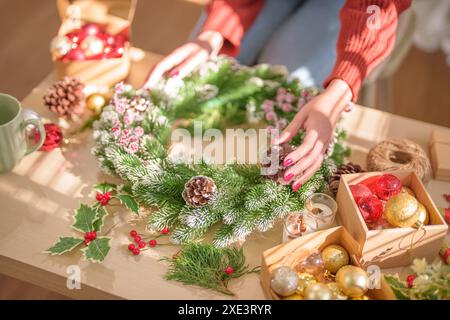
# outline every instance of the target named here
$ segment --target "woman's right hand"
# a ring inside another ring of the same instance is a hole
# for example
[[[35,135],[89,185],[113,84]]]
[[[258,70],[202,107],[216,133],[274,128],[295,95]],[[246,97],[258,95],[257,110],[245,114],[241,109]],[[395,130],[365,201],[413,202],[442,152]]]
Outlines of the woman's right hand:
[[[222,35],[216,31],[208,30],[200,33],[195,40],[187,43],[176,49],[157,64],[152,70],[148,76],[146,81],[143,86],[145,88],[152,88],[159,80],[163,76],[167,73],[171,76],[177,76],[184,77],[194,70],[198,66],[209,59],[210,57],[218,54],[223,45],[224,40]]]

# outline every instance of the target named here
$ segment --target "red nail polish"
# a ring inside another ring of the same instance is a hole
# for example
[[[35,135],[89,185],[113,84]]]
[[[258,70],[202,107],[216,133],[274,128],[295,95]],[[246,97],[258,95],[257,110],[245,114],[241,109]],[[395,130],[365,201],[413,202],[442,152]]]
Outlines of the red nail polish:
[[[303,184],[299,183],[293,186],[293,190],[294,192],[298,191],[298,190],[302,185]]]
[[[284,165],[285,166],[289,166],[293,164],[293,160],[291,159],[286,159],[286,161],[285,159],[283,163]]]
[[[172,70],[170,74],[170,77],[174,77],[179,75],[179,70],[175,69],[176,70]]]
[[[288,175],[284,177],[284,179],[286,182],[292,179],[294,175],[292,174],[288,174]]]

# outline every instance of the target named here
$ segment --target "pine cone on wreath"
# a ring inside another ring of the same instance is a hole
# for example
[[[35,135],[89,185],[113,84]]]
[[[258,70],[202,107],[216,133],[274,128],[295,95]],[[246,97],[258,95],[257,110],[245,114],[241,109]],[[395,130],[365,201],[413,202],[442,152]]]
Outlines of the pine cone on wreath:
[[[286,184],[284,178],[284,174],[287,168],[283,164],[285,159],[288,154],[295,150],[295,147],[287,143],[279,146],[273,146],[267,150],[266,154],[266,158],[263,162],[262,167],[266,169],[265,173],[267,178],[272,180],[280,184]],[[271,158],[272,152],[278,152],[278,161],[275,165],[271,163]]]
[[[338,190],[341,175],[346,174],[365,172],[360,166],[351,162],[345,164],[343,164],[336,169],[330,177],[328,183],[329,191],[334,195],[336,195]]]
[[[183,199],[185,200],[186,204],[196,207],[199,207],[207,204],[213,199],[215,194],[217,190],[215,183],[212,179],[206,176],[195,176],[188,181],[185,185],[185,188],[182,194]]]
[[[51,111],[61,117],[65,117],[69,118],[75,114],[80,114],[85,106],[85,96],[83,92],[84,86],[77,78],[65,77],[63,80],[56,82],[53,86],[49,88],[47,93],[44,97],[44,103]]]

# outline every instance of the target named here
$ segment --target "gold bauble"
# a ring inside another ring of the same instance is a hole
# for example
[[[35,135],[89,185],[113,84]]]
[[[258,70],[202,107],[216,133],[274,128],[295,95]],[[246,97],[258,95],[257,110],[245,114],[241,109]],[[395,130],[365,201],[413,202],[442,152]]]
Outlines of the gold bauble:
[[[298,284],[296,292],[298,294],[303,295],[305,290],[308,286],[317,282],[317,281],[313,275],[306,273],[298,273]]]
[[[325,265],[325,269],[326,269],[332,273],[336,273],[342,266],[349,264],[349,256],[346,250],[342,246],[338,245],[331,245],[327,247],[322,251],[322,257]]]
[[[281,298],[284,300],[304,300],[303,296],[299,294],[295,293],[294,294],[286,297]]]
[[[102,110],[105,106],[107,104],[107,100],[104,96],[100,94],[94,93],[87,98],[86,103],[87,108],[93,111],[97,114],[100,114]]]
[[[361,296],[352,298],[352,300],[369,300],[369,297],[367,295],[363,295]]]
[[[312,284],[306,288],[304,295],[304,299],[307,300],[333,300],[333,294],[327,285],[322,283],[314,283],[316,284]]]
[[[344,294],[348,296],[353,298],[362,296],[367,292],[369,284],[369,279],[366,272],[362,269],[358,267],[348,265],[339,269],[336,275],[336,282]]]
[[[415,197],[415,195],[414,191],[410,188],[406,186],[403,186],[401,190],[401,193],[406,193],[414,197]]]
[[[429,215],[427,209],[420,203],[419,202],[417,211],[419,212],[418,216],[418,220],[416,222],[417,226],[426,225],[429,223]]]
[[[348,298],[342,291],[336,282],[329,282],[331,283],[327,283],[327,285],[332,293],[333,293],[333,296],[334,300],[347,300]]]
[[[396,195],[387,201],[386,204],[384,213],[387,220],[390,224],[396,227],[410,227],[414,225],[418,219],[419,215],[418,207],[419,203],[416,198],[407,193],[401,193]]]

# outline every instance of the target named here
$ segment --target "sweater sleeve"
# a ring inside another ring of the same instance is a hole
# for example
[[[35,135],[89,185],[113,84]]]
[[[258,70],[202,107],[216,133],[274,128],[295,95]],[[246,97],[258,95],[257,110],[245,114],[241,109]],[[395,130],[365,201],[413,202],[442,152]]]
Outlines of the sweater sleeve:
[[[324,88],[334,79],[343,79],[350,87],[353,95],[352,100],[356,101],[363,81],[372,70],[389,55],[394,46],[396,37],[398,18],[401,13],[411,5],[411,0],[347,0],[340,13],[341,28],[337,44],[337,59],[333,70],[324,83]]]
[[[207,18],[203,26],[202,30],[213,30],[219,32],[224,38],[224,45],[221,51],[221,53],[233,56],[238,55],[241,42],[246,30],[250,27],[258,15],[264,4],[264,0],[214,0],[207,6]]]

